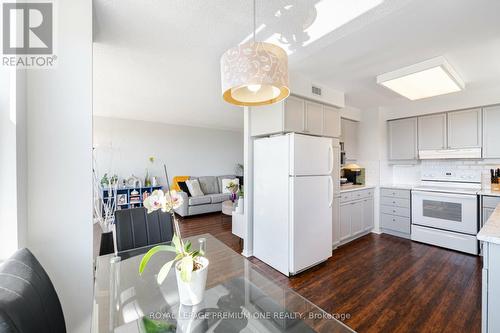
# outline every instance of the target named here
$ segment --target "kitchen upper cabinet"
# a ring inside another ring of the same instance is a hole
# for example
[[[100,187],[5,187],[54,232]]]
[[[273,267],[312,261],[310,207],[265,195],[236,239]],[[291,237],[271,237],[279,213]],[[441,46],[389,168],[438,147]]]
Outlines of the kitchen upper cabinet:
[[[323,105],[321,104],[307,101],[305,102],[306,116],[306,125],[305,132],[308,133],[322,135],[323,133]]]
[[[389,160],[418,160],[417,141],[417,118],[407,118],[388,121],[388,130],[389,152]]]
[[[455,149],[458,148],[474,148],[481,147],[482,141],[481,135],[482,121],[482,113],[480,108],[475,109],[456,111],[447,113],[447,148]]]
[[[284,132],[295,132],[304,133],[306,128],[305,117],[305,101],[302,99],[293,96],[289,96],[284,103]]]
[[[441,113],[418,117],[418,150],[436,150],[445,149],[447,145],[446,140],[446,113]]]
[[[325,136],[339,138],[341,135],[341,122],[340,111],[337,109],[332,107],[324,106],[323,121],[323,135]]]
[[[494,106],[490,107],[485,107],[483,110],[483,158],[500,158],[500,106]]]
[[[357,160],[358,156],[358,122],[342,118],[341,123],[342,128],[341,132],[342,132],[341,140],[344,144],[345,157],[347,161],[353,161]]]
[[[313,135],[335,137],[340,137],[340,112],[334,108],[326,106],[322,104],[310,101],[294,96],[289,96],[285,101],[270,105],[255,107],[251,107],[250,128],[251,136],[259,136],[290,132],[300,133]]]

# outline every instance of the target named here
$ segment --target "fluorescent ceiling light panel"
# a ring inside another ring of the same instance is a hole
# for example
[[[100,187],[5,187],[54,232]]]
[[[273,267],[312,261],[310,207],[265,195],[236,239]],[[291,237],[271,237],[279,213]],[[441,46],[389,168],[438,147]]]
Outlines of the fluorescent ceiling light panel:
[[[438,57],[416,64],[391,72],[377,76],[377,83],[384,86],[401,95],[411,100],[415,100],[456,92],[463,90],[465,87],[464,83],[453,68],[449,64],[444,57]]]

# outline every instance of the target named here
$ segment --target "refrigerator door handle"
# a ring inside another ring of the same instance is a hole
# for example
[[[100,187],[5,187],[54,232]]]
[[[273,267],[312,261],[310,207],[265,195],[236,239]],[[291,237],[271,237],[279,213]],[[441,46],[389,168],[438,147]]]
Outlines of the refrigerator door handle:
[[[329,193],[329,207],[331,208],[333,204],[334,198],[334,185],[332,176],[329,176],[329,186],[330,184]]]
[[[334,167],[334,153],[333,146],[331,143],[329,146],[329,162],[330,168],[328,174],[332,174]]]

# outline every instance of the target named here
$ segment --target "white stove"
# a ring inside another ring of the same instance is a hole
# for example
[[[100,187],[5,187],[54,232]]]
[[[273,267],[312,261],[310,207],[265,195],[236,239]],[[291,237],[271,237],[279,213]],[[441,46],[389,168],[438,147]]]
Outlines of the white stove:
[[[478,243],[476,236],[479,228],[478,207],[478,193],[481,189],[480,178],[480,173],[470,169],[458,170],[435,169],[427,170],[422,174],[421,184],[412,189],[412,225],[411,236],[412,240],[418,241],[452,249],[478,255]]]

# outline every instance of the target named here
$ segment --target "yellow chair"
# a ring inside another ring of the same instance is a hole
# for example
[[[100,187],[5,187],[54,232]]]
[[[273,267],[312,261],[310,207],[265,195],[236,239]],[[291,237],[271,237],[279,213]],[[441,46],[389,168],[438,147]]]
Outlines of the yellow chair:
[[[173,179],[173,183],[171,186],[171,190],[181,191],[179,190],[181,190],[178,184],[178,182],[183,182],[190,179],[190,176],[174,176]]]

